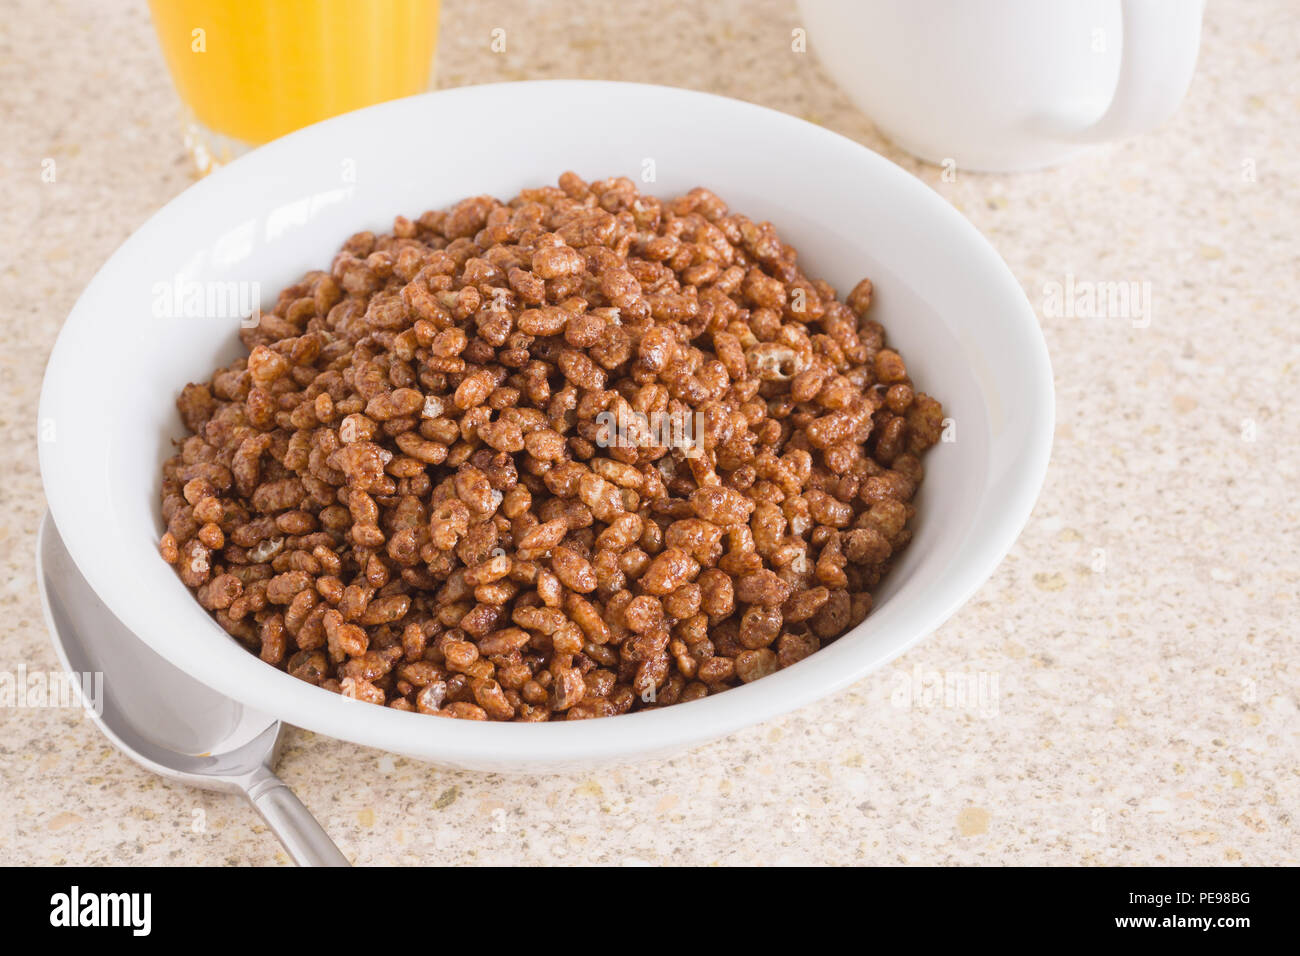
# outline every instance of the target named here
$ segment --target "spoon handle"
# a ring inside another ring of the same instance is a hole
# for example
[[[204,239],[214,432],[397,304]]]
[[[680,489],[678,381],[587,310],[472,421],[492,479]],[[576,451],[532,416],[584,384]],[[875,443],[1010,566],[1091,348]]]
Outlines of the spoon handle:
[[[298,866],[335,866],[346,867],[351,865],[307,808],[284,782],[267,768],[262,768],[249,783],[245,792],[252,805],[281,842]]]

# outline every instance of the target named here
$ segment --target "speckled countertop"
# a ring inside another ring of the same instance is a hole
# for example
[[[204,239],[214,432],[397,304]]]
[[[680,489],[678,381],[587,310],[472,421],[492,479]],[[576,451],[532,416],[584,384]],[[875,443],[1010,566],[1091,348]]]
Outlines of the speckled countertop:
[[[764,57],[787,46],[798,16],[789,0],[682,5],[446,0],[437,66],[440,85],[570,76],[664,82],[749,99],[816,121],[880,151],[931,185],[990,237],[1037,306],[1048,283],[1076,280],[1149,282],[1154,312],[1149,328],[1116,319],[1041,318],[1056,371],[1059,427],[1042,498],[1016,547],[976,597],[931,638],[882,671],[824,702],[671,760],[575,776],[512,778],[450,772],[297,731],[279,769],[357,863],[752,863],[1295,864],[1297,849],[1300,544],[1297,496],[1300,261],[1300,24],[1291,0],[1209,4],[1198,74],[1178,115],[1154,133],[1051,172],[1006,176],[959,175],[953,183],[887,144],[809,57]],[[0,672],[54,668],[35,591],[32,543],[43,505],[35,448],[35,409],[45,357],[77,294],[119,242],[192,179],[179,135],[178,109],[142,2],[17,0],[0,20],[0,434],[5,452],[0,497]],[[278,844],[240,799],[175,787],[137,768],[73,710],[0,707],[0,863],[286,864]],[[932,693],[943,680],[984,689],[965,702]],[[490,31],[508,29],[509,52],[490,52]],[[57,165],[55,182],[41,180],[45,159]]]

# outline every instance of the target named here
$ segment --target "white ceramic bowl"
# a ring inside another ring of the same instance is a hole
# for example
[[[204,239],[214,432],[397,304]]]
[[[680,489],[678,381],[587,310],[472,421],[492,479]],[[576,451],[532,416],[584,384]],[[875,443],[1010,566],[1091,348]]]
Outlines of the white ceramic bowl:
[[[328,735],[456,767],[494,771],[552,771],[665,754],[791,710],[852,683],[934,630],[974,593],[1009,549],[1030,513],[1048,463],[1054,414],[1050,361],[1033,312],[1009,270],[983,237],[928,186],[851,140],[784,114],[730,99],[670,88],[616,83],[555,81],[468,87],[400,100],[332,119],[264,146],[186,190],[139,229],[100,270],[74,306],[51,356],[42,391],[40,461],[49,504],[60,532],[89,583],[122,621],[164,657],[219,691],[296,725]],[[912,544],[876,593],[876,608],[860,626],[798,665],[720,695],[655,711],[588,721],[518,724],[441,720],[351,701],[294,679],[257,659],[218,628],[158,555],[160,466],[184,432],[173,402],[180,389],[238,355],[237,319],[154,317],[168,282],[256,282],[268,307],[280,289],[309,269],[326,267],[344,238],[360,229],[388,230],[395,214],[415,215],[477,193],[508,198],[524,187],[550,184],[568,168],[589,179],[625,174],[665,198],[704,184],[754,220],[769,219],[798,250],[805,269],[845,293],[864,275],[876,284],[875,312],[920,387],[939,398],[954,421],[956,440],[928,453]]]

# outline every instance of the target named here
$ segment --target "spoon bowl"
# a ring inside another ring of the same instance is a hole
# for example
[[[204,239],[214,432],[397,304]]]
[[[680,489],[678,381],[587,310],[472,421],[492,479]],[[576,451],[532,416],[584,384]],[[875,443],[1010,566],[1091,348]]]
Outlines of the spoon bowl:
[[[102,691],[97,701],[83,701],[92,719],[114,745],[146,769],[166,778],[203,789],[244,793],[299,865],[350,865],[302,803],[272,771],[282,745],[284,724],[213,691],[160,657],[122,625],[86,583],[47,512],[37,534],[38,587],[55,651],[66,672],[76,675],[102,675]]]

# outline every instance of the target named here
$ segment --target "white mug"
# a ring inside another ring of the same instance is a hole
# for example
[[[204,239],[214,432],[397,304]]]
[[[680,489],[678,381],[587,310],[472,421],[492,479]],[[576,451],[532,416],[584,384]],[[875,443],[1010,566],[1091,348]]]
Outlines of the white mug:
[[[1204,0],[798,0],[809,44],[827,70],[887,137],[906,150],[932,163],[984,171],[1014,171],[1054,165],[1091,144],[1134,136],[1154,127],[1174,111],[1190,83],[1197,57]]]

